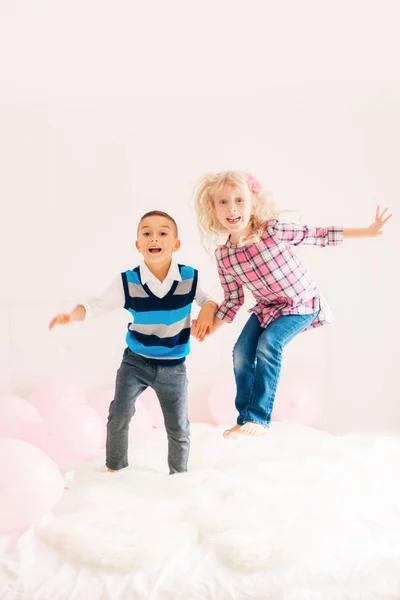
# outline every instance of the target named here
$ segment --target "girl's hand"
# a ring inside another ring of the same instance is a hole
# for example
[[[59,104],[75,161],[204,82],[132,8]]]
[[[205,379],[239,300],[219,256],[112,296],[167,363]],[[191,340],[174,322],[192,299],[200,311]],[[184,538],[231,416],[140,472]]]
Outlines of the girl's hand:
[[[60,313],[50,321],[49,330],[51,330],[56,324],[59,325],[64,325],[68,324],[72,321],[71,314],[69,313]]]
[[[376,211],[375,220],[367,229],[370,237],[376,237],[383,234],[382,227],[387,223],[392,216],[392,214],[390,214],[385,217],[385,214],[389,208],[385,208],[380,215],[380,208],[378,204]]]

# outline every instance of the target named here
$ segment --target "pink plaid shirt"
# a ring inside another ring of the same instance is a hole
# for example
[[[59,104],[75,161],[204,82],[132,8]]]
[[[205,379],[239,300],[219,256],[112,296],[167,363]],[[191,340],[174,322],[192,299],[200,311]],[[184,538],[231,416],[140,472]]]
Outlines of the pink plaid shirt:
[[[300,314],[308,314],[319,311],[317,318],[307,329],[332,322],[332,316],[325,300],[292,247],[301,244],[322,246],[337,245],[343,241],[343,228],[338,226],[323,228],[311,228],[291,223],[282,223],[276,220],[270,220],[263,223],[261,241],[247,246],[241,246],[227,242],[216,249],[215,254],[219,274],[225,297],[215,316],[228,322],[232,321],[244,300],[243,286],[251,291],[256,300],[256,305],[248,311],[256,314],[262,327],[266,328],[273,320],[283,315]]]

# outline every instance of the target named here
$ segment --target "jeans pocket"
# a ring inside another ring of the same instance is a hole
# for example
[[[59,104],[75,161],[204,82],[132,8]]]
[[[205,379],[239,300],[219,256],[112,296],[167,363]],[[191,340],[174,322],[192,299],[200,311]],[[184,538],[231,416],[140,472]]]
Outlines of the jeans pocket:
[[[186,385],[188,384],[187,372],[186,365],[185,363],[180,363],[174,367],[174,372],[175,370],[176,375],[185,377]]]
[[[132,352],[129,347],[126,347],[123,353],[123,359],[127,358],[131,353],[132,355]]]

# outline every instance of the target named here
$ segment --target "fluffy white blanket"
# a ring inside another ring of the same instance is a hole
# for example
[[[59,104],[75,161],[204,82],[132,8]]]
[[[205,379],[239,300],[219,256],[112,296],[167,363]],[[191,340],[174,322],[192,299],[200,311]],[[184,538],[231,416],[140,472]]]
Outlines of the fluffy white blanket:
[[[101,472],[102,458],[95,463],[74,466],[74,482],[55,511],[20,542],[8,566],[5,553],[1,563],[9,580],[8,589],[32,589],[30,600],[41,590],[40,600],[72,598],[102,599],[211,600],[247,599],[270,600],[400,600],[400,439],[382,436],[338,437],[290,423],[274,423],[265,437],[223,440],[220,429],[205,425],[193,425],[190,471],[186,474],[167,476],[165,434],[156,430],[146,447],[132,452],[129,469],[113,474]],[[44,586],[45,575],[59,590],[53,596],[48,583]],[[28,574],[27,555],[36,575]],[[80,572],[81,590],[76,582],[76,572]],[[73,588],[67,574],[75,576]],[[66,586],[65,597],[59,586]]]

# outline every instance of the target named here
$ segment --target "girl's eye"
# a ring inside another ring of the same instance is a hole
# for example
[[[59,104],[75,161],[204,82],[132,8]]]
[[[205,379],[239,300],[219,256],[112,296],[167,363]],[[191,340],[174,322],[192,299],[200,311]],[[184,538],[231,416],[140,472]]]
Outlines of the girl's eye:
[[[226,200],[220,200],[219,204],[220,202],[221,206],[222,204],[226,204]]]
[[[237,198],[237,202],[241,202],[239,203],[243,202],[243,199],[242,198]]]

